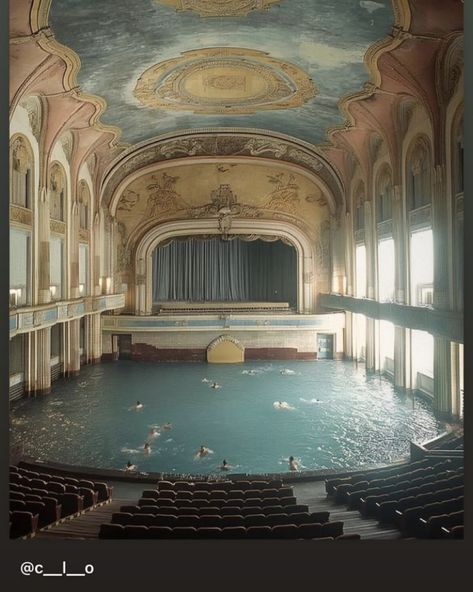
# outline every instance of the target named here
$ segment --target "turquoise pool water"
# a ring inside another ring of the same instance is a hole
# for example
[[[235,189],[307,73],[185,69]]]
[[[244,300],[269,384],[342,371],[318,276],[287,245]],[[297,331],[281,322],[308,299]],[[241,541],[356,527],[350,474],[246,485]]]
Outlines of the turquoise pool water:
[[[435,418],[427,401],[396,392],[391,383],[377,375],[369,376],[349,362],[327,360],[315,362],[258,362],[241,365],[212,365],[193,363],[168,363],[156,364],[128,361],[84,367],[79,377],[55,382],[52,393],[43,397],[18,401],[11,405],[11,443],[24,442],[25,453],[39,459],[104,468],[123,468],[129,459],[141,471],[153,471],[208,474],[217,472],[222,458],[235,467],[235,472],[257,473],[287,471],[287,458],[292,455],[299,459],[302,467],[310,470],[352,468],[368,464],[390,462],[408,454],[410,439],[421,443],[443,431],[443,424]],[[147,436],[151,426],[172,422],[172,428],[151,439]],[[201,444],[214,452],[196,461],[195,454]],[[278,401],[287,402],[289,409],[277,409],[273,404]],[[214,390],[204,379],[215,381],[222,387]],[[143,445],[148,439],[152,451],[145,455]],[[138,412],[134,407],[138,399],[144,404]]]

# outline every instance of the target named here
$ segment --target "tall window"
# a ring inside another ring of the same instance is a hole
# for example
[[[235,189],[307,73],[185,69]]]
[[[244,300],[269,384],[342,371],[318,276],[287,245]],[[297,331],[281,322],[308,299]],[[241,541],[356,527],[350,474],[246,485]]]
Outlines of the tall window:
[[[66,183],[64,171],[60,165],[56,164],[51,168],[50,179],[50,217],[55,220],[61,221],[65,221],[66,203]]]
[[[12,141],[10,157],[11,161],[10,196],[11,203],[25,208],[32,208],[33,179],[33,162],[32,151],[26,140],[23,137],[19,136]]]
[[[431,305],[433,302],[433,282],[434,266],[433,243],[433,235],[432,228],[415,232],[412,232],[410,239],[410,268],[411,290],[411,304],[417,306]]]
[[[392,372],[394,368],[394,346],[395,328],[392,322],[381,320],[379,323],[379,339],[380,371],[387,370]]]
[[[432,335],[423,331],[412,330],[411,335],[412,367],[414,383],[414,388],[422,388],[422,377],[419,377],[419,373],[430,378],[433,378],[434,346],[434,340]]]
[[[355,257],[356,261],[356,298],[366,298],[367,269],[366,260],[366,248],[364,244],[356,245]]]
[[[408,156],[407,169],[407,192],[408,206],[409,210],[414,210],[430,203],[431,201],[431,166],[429,149],[424,141],[419,139],[416,143]]]
[[[355,358],[359,361],[366,361],[366,316],[359,314],[354,314],[353,317],[354,343],[354,348]]]
[[[378,297],[380,302],[394,301],[395,283],[395,255],[394,240],[391,238],[379,240],[378,247]]]
[[[89,190],[87,184],[83,181],[81,181],[79,187],[79,223],[81,229],[89,229],[89,205],[90,201],[89,196]]]
[[[31,303],[30,285],[31,281],[31,232],[24,230],[13,228],[10,229],[10,306],[14,307],[19,306],[24,306]]]
[[[393,192],[391,176],[388,169],[384,169],[378,178],[377,187],[376,205],[377,213],[377,222],[383,222],[392,219],[392,192]]]
[[[51,300],[60,300],[65,297],[64,288],[64,241],[61,237],[50,236],[50,282]]]
[[[79,292],[80,296],[86,296],[88,293],[88,245],[80,243],[79,246]]]

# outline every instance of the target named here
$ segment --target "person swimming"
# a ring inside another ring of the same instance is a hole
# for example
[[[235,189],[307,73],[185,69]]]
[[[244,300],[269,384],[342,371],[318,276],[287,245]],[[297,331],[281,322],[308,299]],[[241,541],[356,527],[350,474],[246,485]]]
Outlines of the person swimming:
[[[198,451],[196,453],[195,457],[198,458],[202,458],[206,456],[210,453],[212,453],[212,452],[209,448],[202,445]]]
[[[151,452],[151,448],[149,443],[147,442],[145,442],[144,447],[144,452],[145,454],[149,454]]]
[[[221,385],[217,384],[219,383],[213,382],[211,386],[211,388],[216,389],[222,388],[221,387]]]
[[[299,469],[299,465],[298,463],[293,456],[290,456],[289,459],[289,470],[294,471],[298,471]]]
[[[226,459],[223,459],[222,463],[219,468],[221,469],[219,470],[225,471],[229,470],[233,468],[233,466],[227,463]]]
[[[143,405],[138,399],[135,406],[135,409],[142,409],[143,407]]]
[[[155,438],[161,436],[159,427],[153,426],[148,433],[148,437],[151,438]]]
[[[293,370],[285,368],[286,369],[281,370],[280,373],[282,375],[293,375],[297,373]]]
[[[167,422],[161,426],[161,429],[166,430],[171,430],[172,428],[172,423],[168,422]]]
[[[137,469],[136,465],[135,465],[129,461],[128,460],[125,470],[128,471],[135,471]]]
[[[277,401],[273,403],[273,406],[277,409],[293,410],[295,408],[292,406],[284,401]]]

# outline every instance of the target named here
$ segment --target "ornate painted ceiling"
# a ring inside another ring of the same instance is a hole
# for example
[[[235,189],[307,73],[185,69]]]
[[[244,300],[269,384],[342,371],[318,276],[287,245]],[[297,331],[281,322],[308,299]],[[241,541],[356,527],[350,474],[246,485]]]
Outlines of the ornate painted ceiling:
[[[82,60],[77,82],[84,91],[103,97],[108,107],[100,117],[103,123],[119,127],[122,131],[121,142],[133,144],[164,133],[187,129],[225,126],[263,129],[286,134],[317,144],[324,142],[327,129],[345,123],[337,105],[341,97],[359,91],[370,76],[363,62],[363,56],[370,45],[389,34],[394,21],[390,0],[368,1],[360,0],[162,0],[52,0],[49,20],[58,41],[73,49]]]

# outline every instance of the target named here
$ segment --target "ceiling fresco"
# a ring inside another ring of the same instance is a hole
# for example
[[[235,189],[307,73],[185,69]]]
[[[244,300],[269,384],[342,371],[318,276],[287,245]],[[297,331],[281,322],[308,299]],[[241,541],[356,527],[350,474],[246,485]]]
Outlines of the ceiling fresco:
[[[74,50],[82,60],[77,82],[84,91],[100,96],[107,102],[107,108],[100,118],[103,123],[119,127],[122,131],[121,142],[133,144],[161,134],[185,129],[215,127],[257,128],[287,134],[315,144],[325,142],[327,129],[345,122],[337,106],[341,97],[359,91],[370,78],[362,59],[369,46],[390,33],[394,20],[390,0],[369,1],[357,0],[147,0],[52,0],[49,21],[58,41]]]

